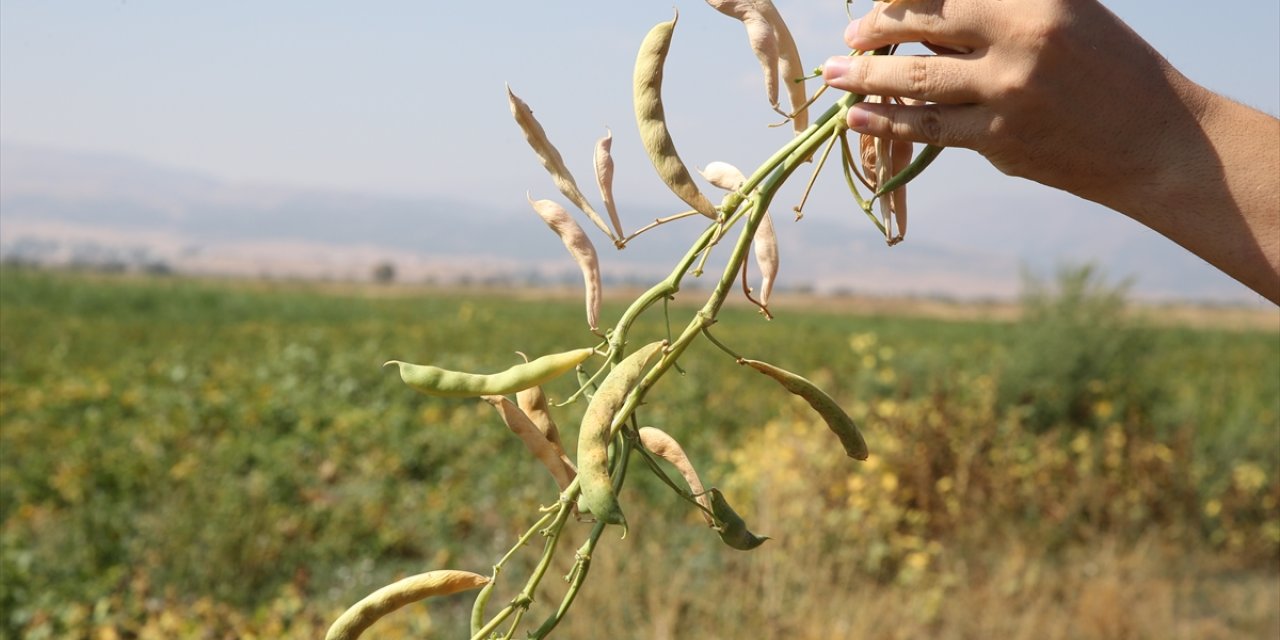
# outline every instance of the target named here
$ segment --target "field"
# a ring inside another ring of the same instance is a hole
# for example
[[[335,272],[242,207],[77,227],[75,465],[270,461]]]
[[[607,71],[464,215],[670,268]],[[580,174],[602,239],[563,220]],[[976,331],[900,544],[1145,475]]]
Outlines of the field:
[[[1029,294],[1016,313],[925,315],[846,304],[775,303],[778,320],[766,322],[746,307],[725,310],[716,337],[822,383],[862,426],[873,454],[865,464],[848,460],[806,406],[737,367],[725,354],[700,342],[659,386],[641,418],[678,436],[710,484],[724,489],[754,529],[773,538],[751,553],[728,549],[677,496],[637,464],[622,496],[632,527],[625,541],[607,533],[583,593],[558,634],[568,638],[1280,638],[1280,322],[1273,311],[1257,322],[1215,321],[1211,310],[1197,314],[1194,326],[1127,305],[1122,291],[1081,269]],[[538,354],[586,345],[580,299],[539,296],[91,275],[4,268],[0,278],[0,635],[15,638],[316,638],[347,605],[397,577],[441,566],[486,572],[555,495],[555,486],[483,402],[426,398],[407,389],[381,362],[393,358],[494,371],[516,362],[514,351]],[[471,603],[465,594],[406,608],[381,622],[369,637],[460,637]],[[556,603],[568,561],[558,564],[531,616]],[[582,402],[557,414],[567,442],[573,442]],[[665,336],[659,312],[636,328],[641,336]],[[548,386],[552,398],[567,398],[576,387],[570,376]],[[683,323],[697,292],[672,305],[673,322]],[[622,306],[607,304],[603,318],[616,318]]]

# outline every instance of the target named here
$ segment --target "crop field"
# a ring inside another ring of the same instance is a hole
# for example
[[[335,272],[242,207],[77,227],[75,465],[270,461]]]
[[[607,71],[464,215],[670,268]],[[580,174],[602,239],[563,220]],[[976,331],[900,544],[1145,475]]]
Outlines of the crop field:
[[[851,461],[808,407],[701,341],[659,385],[665,402],[644,409],[642,419],[679,437],[709,486],[719,487],[767,543],[748,553],[726,547],[694,511],[642,465],[635,465],[622,496],[631,530],[625,539],[608,529],[579,599],[556,638],[1280,638],[1280,320],[1258,328],[1217,327],[1209,310],[1192,327],[1128,305],[1123,292],[1083,268],[1028,293],[1017,313],[995,320],[935,317],[776,301],[772,323],[745,307],[723,311],[716,336],[820,383],[859,422],[872,452],[866,463]],[[0,275],[0,636],[11,638],[317,638],[348,605],[395,578],[445,566],[483,573],[532,524],[556,485],[483,401],[429,398],[410,391],[382,362],[397,359],[478,371],[498,371],[530,356],[583,346],[582,300],[381,287],[105,276],[4,268]],[[473,597],[464,593],[405,608],[380,621],[367,638],[463,637]],[[555,563],[530,616],[558,603],[569,560]],[[574,443],[584,402],[557,414],[566,443]],[[657,312],[636,325],[635,334],[657,340],[668,332]],[[571,374],[546,385],[553,402],[571,396],[577,383]],[[602,318],[616,318],[622,307],[606,302]],[[581,537],[590,525],[573,523],[567,535]]]

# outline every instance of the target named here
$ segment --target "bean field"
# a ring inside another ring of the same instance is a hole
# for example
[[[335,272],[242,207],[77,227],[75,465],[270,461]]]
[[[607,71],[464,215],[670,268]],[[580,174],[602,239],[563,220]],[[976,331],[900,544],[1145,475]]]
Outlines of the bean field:
[[[866,462],[851,461],[808,406],[701,340],[658,385],[663,400],[641,409],[641,420],[677,436],[709,485],[719,487],[756,531],[771,539],[749,553],[725,547],[691,507],[639,464],[621,495],[631,529],[625,540],[608,531],[575,608],[556,633],[564,638],[1259,638],[1280,636],[1280,319],[1251,331],[1160,322],[1159,310],[1128,305],[1124,293],[1084,268],[1027,293],[1016,320],[948,319],[774,302],[772,323],[745,307],[723,311],[716,337],[818,382],[858,421],[872,453]],[[582,326],[580,298],[368,286],[151,278],[5,269],[0,282],[0,636],[15,638],[317,638],[349,604],[398,577],[446,566],[485,573],[555,498],[556,485],[484,401],[426,398],[408,389],[383,362],[396,359],[495,372],[530,356],[596,344]],[[473,594],[461,594],[402,609],[377,624],[369,638],[452,638],[464,635]],[[569,561],[557,564],[531,615],[558,603]],[[574,443],[583,401],[555,410],[567,443]],[[667,336],[662,313],[648,313],[633,331],[647,340]],[[672,323],[681,324],[699,301],[696,291],[671,303]],[[571,374],[545,386],[553,401],[568,398],[578,386]],[[623,307],[606,299],[601,322],[616,318]]]

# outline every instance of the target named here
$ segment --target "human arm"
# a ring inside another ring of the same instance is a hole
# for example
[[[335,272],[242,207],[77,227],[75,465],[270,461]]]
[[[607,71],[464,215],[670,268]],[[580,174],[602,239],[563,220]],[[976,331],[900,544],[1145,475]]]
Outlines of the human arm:
[[[1159,232],[1280,305],[1280,120],[1222,97],[1187,79],[1105,7],[1094,0],[1025,0],[1014,10],[995,0],[900,0],[877,5],[845,31],[848,45],[864,51],[899,42],[925,42],[941,55],[835,57],[824,66],[824,79],[835,88],[866,94],[895,96],[927,101],[926,105],[860,105],[850,111],[849,124],[855,131],[894,138],[974,149],[1005,174],[1032,179],[1108,206]]]

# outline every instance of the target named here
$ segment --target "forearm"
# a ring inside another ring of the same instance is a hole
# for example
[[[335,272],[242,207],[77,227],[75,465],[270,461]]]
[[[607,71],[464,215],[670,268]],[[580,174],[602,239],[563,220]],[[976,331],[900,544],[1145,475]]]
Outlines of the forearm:
[[[1169,238],[1275,303],[1280,304],[1280,120],[1224,98],[1181,78],[1179,92],[1185,95],[1184,104],[1195,116],[1196,126],[1186,131],[1169,131],[1158,152],[1166,156],[1159,165],[1166,169],[1148,181],[1140,181],[1124,193],[1096,199]]]

